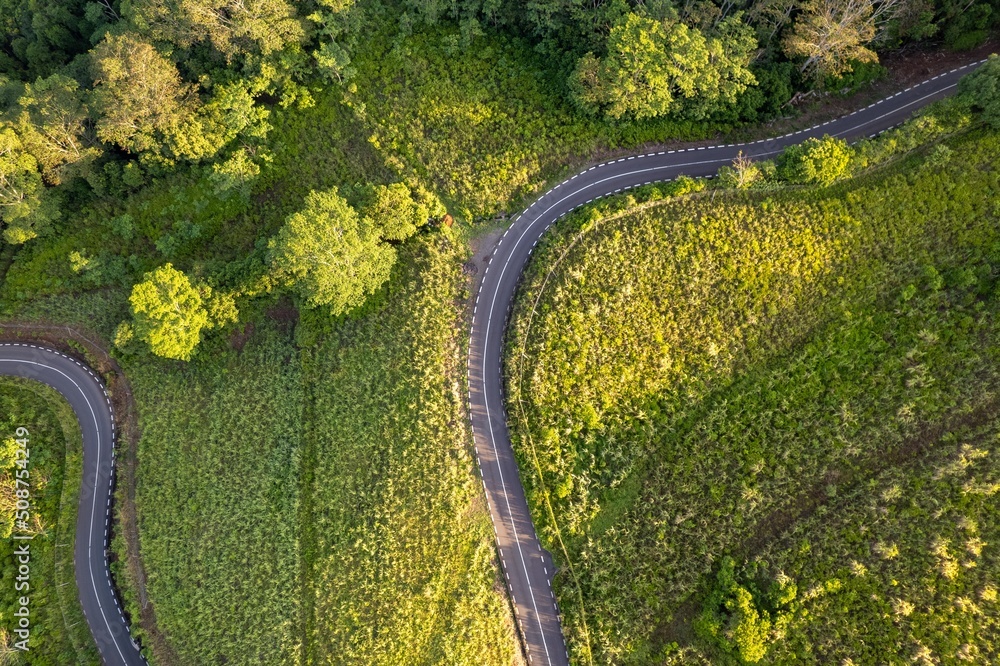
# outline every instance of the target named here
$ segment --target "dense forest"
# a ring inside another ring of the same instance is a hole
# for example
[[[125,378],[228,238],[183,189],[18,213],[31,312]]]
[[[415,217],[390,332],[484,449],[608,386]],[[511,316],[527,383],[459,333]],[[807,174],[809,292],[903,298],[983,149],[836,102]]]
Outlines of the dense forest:
[[[370,117],[385,86],[398,85],[415,75],[392,69],[388,54],[413,49],[413,35],[426,33],[447,69],[434,74],[453,79],[454,71],[506,42],[545,79],[542,123],[553,127],[573,125],[577,134],[662,139],[779,114],[796,91],[849,88],[879,75],[877,51],[933,39],[957,50],[982,43],[995,19],[995,3],[965,0],[686,0],[683,2],[285,0],[0,0],[0,217],[3,223],[4,267],[21,247],[40,237],[65,236],[99,217],[104,228],[92,234],[102,256],[75,248],[68,253],[70,279],[94,286],[139,283],[132,296],[132,320],[123,323],[118,340],[144,340],[156,355],[189,359],[203,333],[238,320],[240,297],[288,291],[335,314],[357,306],[385,281],[395,260],[395,244],[446,213],[442,198],[456,213],[491,214],[503,209],[507,196],[469,207],[424,161],[410,169],[406,154],[422,159],[407,126],[392,116]],[[155,232],[155,248],[137,248],[135,215],[122,210],[121,201],[182,174],[199,182],[200,196],[190,206],[221,205],[229,216],[259,194],[276,160],[276,119],[328,103],[331,90],[348,102],[350,113],[372,129],[372,141],[392,141],[403,155],[384,184],[354,181],[304,193],[283,225],[257,225],[237,255],[215,256],[191,275],[192,262],[183,260],[182,246],[209,241],[203,224],[189,220],[166,233]],[[506,56],[489,60],[494,71],[479,81],[513,76]],[[344,230],[337,243],[318,243],[333,227]],[[553,148],[551,141],[534,148],[530,158]]]

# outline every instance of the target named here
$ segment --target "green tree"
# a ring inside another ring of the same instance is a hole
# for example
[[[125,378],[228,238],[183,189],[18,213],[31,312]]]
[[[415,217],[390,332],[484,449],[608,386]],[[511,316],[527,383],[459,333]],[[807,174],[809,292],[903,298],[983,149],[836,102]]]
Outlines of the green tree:
[[[60,74],[55,74],[45,79],[39,79],[33,84],[26,84],[23,93],[18,101],[21,111],[17,118],[16,123],[25,147],[36,159],[47,182],[56,185],[74,175],[82,175],[81,171],[101,153],[98,149],[90,145],[85,136],[88,112],[77,82],[73,79]]]
[[[724,651],[737,657],[741,663],[751,664],[760,662],[766,655],[774,626],[787,622],[788,610],[796,596],[796,586],[790,579],[783,577],[773,583],[765,594],[756,588],[756,567],[751,567],[748,575],[749,581],[740,580],[737,575],[735,562],[732,557],[725,556],[722,560],[712,588],[694,625],[695,631],[701,638],[717,645]]]
[[[61,0],[54,2],[35,0],[0,0],[0,71],[16,72],[26,80],[49,76],[71,62],[75,56],[85,53],[92,45],[89,37],[100,27],[107,24],[110,18],[105,12],[92,10],[92,6],[104,8],[106,4],[82,0]],[[109,0],[107,6],[114,4]]]
[[[416,233],[417,228],[426,224],[432,214],[426,201],[416,199],[408,186],[403,183],[394,183],[390,185],[378,185],[371,188],[368,199],[363,206],[361,212],[371,226],[376,229],[381,237],[388,240],[403,240]]]
[[[143,281],[134,285],[129,299],[134,320],[134,331],[136,336],[148,343],[154,354],[170,359],[189,360],[201,338],[201,330],[209,326],[209,318],[201,291],[193,285],[187,276],[168,263],[145,275]]]
[[[50,222],[58,217],[58,209],[44,185],[37,161],[27,150],[14,128],[0,121],[0,219],[5,225],[3,236],[6,241],[15,244],[20,244],[36,237]]]
[[[788,181],[799,183],[815,183],[829,185],[847,174],[851,156],[851,149],[844,140],[825,135],[822,139],[811,138],[799,144],[786,148],[779,158],[778,173]]]
[[[395,249],[381,242],[381,231],[369,217],[362,218],[334,188],[324,192],[311,192],[302,211],[292,214],[270,244],[270,261],[279,279],[292,286],[313,306],[328,306],[335,315],[359,305],[388,278],[396,257]]]
[[[194,86],[183,83],[175,65],[158,53],[152,45],[133,35],[127,33],[119,35],[108,35],[91,52],[92,72],[95,87],[92,94],[91,109],[95,113],[97,135],[103,141],[114,144],[132,153],[139,153],[160,148],[167,137],[176,132],[177,128],[195,112],[198,102]]]
[[[229,59],[239,54],[257,53],[266,54],[283,49],[288,44],[301,42],[304,36],[303,26],[296,15],[294,5],[284,0],[137,0],[130,5],[127,14],[135,26],[156,40],[165,41],[186,48],[206,40]]]
[[[216,86],[210,99],[194,113],[188,115],[168,136],[167,144],[173,155],[194,161],[212,157],[239,135],[249,141],[263,139],[270,128],[267,122],[269,111],[256,105],[243,80],[228,84]]]
[[[756,41],[749,27],[741,23],[739,14],[723,21],[719,31],[726,38],[708,37],[682,23],[656,20],[628,12],[612,29],[608,41],[608,54],[602,59],[589,53],[580,59],[570,79],[570,86],[578,103],[589,112],[603,111],[609,118],[652,118],[682,111],[688,117],[700,119],[734,100],[756,80],[748,67]]]
[[[980,113],[981,118],[994,128],[1000,128],[1000,57],[993,53],[986,62],[976,70],[959,80],[958,91],[959,95],[976,110]]]

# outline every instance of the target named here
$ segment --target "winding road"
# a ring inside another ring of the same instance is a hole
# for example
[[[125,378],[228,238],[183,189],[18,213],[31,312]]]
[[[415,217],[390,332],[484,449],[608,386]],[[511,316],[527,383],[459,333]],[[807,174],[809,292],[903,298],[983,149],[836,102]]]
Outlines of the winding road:
[[[559,218],[593,200],[646,184],[671,180],[680,175],[711,176],[741,153],[755,160],[775,156],[787,146],[827,134],[851,141],[875,135],[906,120],[914,111],[953,92],[959,79],[984,61],[980,61],[951,70],[838,119],[778,137],[751,142],[652,152],[605,162],[582,171],[546,192],[519,215],[498,241],[488,261],[475,301],[468,357],[469,398],[476,453],[493,524],[505,578],[526,655],[533,666],[564,666],[570,662],[561,628],[559,612],[551,586],[554,568],[550,554],[542,549],[533,526],[509,436],[502,390],[501,354],[506,324],[521,274],[542,234]]]
[[[592,200],[644,184],[672,179],[680,175],[709,176],[742,152],[755,159],[768,157],[808,137],[827,134],[851,140],[878,133],[905,120],[913,111],[952,92],[959,78],[980,63],[973,63],[933,78],[837,120],[780,137],[743,144],[731,144],[654,152],[619,159],[589,167],[548,191],[523,212],[505,232],[490,257],[476,297],[471,333],[468,372],[471,414],[478,463],[496,535],[498,549],[526,655],[532,665],[563,666],[569,662],[551,582],[554,571],[551,556],[541,548],[532,523],[509,437],[502,393],[501,350],[506,323],[520,275],[543,232],[560,217]],[[115,423],[111,403],[103,384],[91,369],[65,354],[29,344],[0,343],[0,375],[20,376],[50,385],[66,398],[79,420],[83,440],[84,462],[74,553],[76,580],[84,613],[104,663],[108,666],[145,666],[145,662],[131,636],[110,577],[107,557],[114,472]]]
[[[111,580],[107,557],[114,472],[115,423],[110,399],[102,382],[91,369],[74,359],[56,351],[33,345],[13,343],[0,343],[0,375],[20,376],[50,385],[66,399],[77,416],[82,434],[84,457],[74,551],[76,579],[81,605],[103,661],[108,666],[147,666],[132,638]]]

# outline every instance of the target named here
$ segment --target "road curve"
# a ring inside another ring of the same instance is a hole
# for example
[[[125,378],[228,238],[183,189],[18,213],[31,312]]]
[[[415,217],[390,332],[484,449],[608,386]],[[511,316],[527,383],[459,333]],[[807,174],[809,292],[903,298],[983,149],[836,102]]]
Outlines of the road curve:
[[[542,550],[533,526],[511,446],[502,397],[501,346],[518,280],[539,238],[550,225],[570,211],[603,196],[648,183],[673,179],[682,173],[691,176],[710,176],[741,152],[756,159],[773,156],[789,145],[823,133],[851,140],[878,133],[903,121],[915,110],[952,92],[959,78],[980,63],[973,63],[933,78],[837,120],[780,137],[743,144],[731,144],[666,151],[628,157],[590,167],[546,192],[515,220],[500,239],[489,260],[476,297],[471,331],[468,372],[471,414],[477,458],[497,538],[497,545],[525,651],[531,664],[562,666],[569,662],[551,583],[554,569],[550,555]],[[96,374],[80,362],[54,350],[20,343],[0,343],[0,375],[27,377],[53,387],[69,402],[79,421],[83,440],[84,458],[74,556],[80,601],[103,662],[108,666],[147,666],[131,636],[110,577],[107,556],[114,471],[115,424],[109,396]]]
[[[543,194],[513,221],[496,245],[488,261],[475,301],[469,348],[468,371],[470,410],[478,463],[496,535],[497,546],[525,652],[532,666],[565,666],[569,661],[551,581],[554,571],[551,556],[542,549],[533,526],[510,440],[502,394],[501,353],[506,325],[519,279],[535,245],[548,227],[569,212],[596,199],[651,182],[671,180],[680,175],[711,176],[741,153],[755,159],[773,157],[789,145],[827,134],[850,141],[874,135],[907,119],[914,111],[953,92],[959,78],[985,61],[978,61],[934,77],[841,118],[783,136],[747,143],[729,144],[655,152],[613,160],[585,169]]]
[[[83,443],[83,478],[79,498],[74,557],[77,587],[82,608],[105,666],[146,666],[146,662],[132,639],[111,580],[107,557],[114,471],[115,424],[110,400],[103,384],[92,370],[75,359],[54,350],[27,344],[0,343],[0,375],[17,376],[39,381],[52,387],[68,401],[79,422]]]

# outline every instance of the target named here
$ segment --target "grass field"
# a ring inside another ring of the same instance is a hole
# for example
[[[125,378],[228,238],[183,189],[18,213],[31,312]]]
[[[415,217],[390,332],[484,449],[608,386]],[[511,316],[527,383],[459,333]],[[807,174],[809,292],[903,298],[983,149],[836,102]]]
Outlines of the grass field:
[[[267,309],[263,321],[230,339],[216,339],[189,364],[155,361],[145,356],[124,360],[141,414],[137,499],[142,555],[148,578],[147,592],[174,655],[151,655],[157,663],[464,664],[512,664],[515,647],[509,609],[499,581],[488,518],[476,481],[461,409],[459,310],[464,282],[461,272],[462,246],[446,232],[432,232],[408,244],[390,286],[356,316],[337,320],[316,311],[296,322],[296,311],[284,302]]]
[[[313,611],[309,636],[311,663],[372,665],[431,664],[505,665],[513,663],[515,646],[505,591],[499,581],[492,531],[471,455],[471,436],[465,423],[461,384],[465,362],[460,325],[464,281],[460,270],[464,248],[445,232],[428,235],[409,249],[404,263],[380,303],[363,316],[331,326],[329,320],[314,316],[300,326],[309,398],[309,427],[305,468],[312,475],[309,519],[303,530],[310,542]]]
[[[833,187],[746,194],[722,193],[667,202],[596,223],[578,214],[551,235],[533,263],[514,315],[507,364],[510,412],[522,471],[542,538],[564,564],[556,583],[574,660],[580,663],[647,663],[668,657],[675,644],[722,658],[724,651],[691,630],[724,555],[742,565],[775,544],[789,527],[871,480],[880,468],[948,437],[969,414],[996,415],[992,392],[999,386],[995,278],[1000,271],[1000,242],[994,200],[1000,180],[992,165],[1000,154],[1000,136],[979,130],[952,141],[953,157],[946,165],[914,157],[881,172]],[[804,604],[765,633],[776,654],[810,654],[819,664],[850,657],[867,664],[859,639],[841,632],[832,616],[826,631]],[[815,558],[838,556],[833,532],[813,537]],[[795,646],[779,637],[786,622],[802,627]],[[999,574],[986,546],[980,567],[986,576]],[[918,623],[910,637],[932,634],[931,625]],[[986,633],[977,649],[990,650]]]
[[[76,520],[76,507],[82,475],[82,444],[76,419],[69,407],[55,391],[36,383],[4,376],[0,381],[0,438],[14,437],[18,426],[28,429],[31,518],[28,532],[16,529],[14,534],[35,534],[31,541],[16,541],[11,538],[0,539],[0,570],[3,586],[0,590],[0,663],[37,666],[90,665],[100,662],[78,601],[72,557]],[[14,642],[20,640],[13,632],[16,619],[14,613],[21,606],[16,602],[22,595],[29,598],[30,635],[27,652],[11,651]],[[14,590],[18,572],[13,549],[29,542],[30,559],[29,590]],[[6,479],[0,479],[6,495]]]

